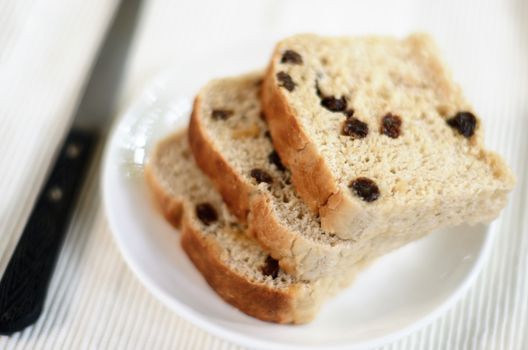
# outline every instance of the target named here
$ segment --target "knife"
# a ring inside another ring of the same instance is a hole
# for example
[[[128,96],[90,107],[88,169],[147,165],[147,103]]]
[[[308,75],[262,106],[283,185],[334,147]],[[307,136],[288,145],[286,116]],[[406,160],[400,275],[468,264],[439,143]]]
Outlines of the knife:
[[[44,307],[47,291],[75,203],[94,150],[99,140],[105,136],[109,128],[115,106],[114,102],[124,70],[126,57],[131,43],[142,0],[123,0],[119,5],[110,28],[98,55],[96,62],[73,121],[72,126],[59,151],[44,186],[41,190],[20,238],[0,281],[0,334],[8,335],[21,330],[35,322],[41,314]]]

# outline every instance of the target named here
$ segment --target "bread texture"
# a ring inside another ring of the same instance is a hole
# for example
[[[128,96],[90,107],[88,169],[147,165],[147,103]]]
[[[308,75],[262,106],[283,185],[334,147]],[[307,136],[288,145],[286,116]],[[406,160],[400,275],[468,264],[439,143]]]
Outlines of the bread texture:
[[[160,142],[150,157],[145,172],[147,182],[166,219],[181,230],[181,243],[184,250],[210,286],[226,301],[245,313],[261,320],[280,323],[304,323],[313,319],[325,299],[333,295],[351,282],[360,266],[337,278],[334,276],[309,282],[297,279],[289,275],[277,266],[275,261],[246,233],[247,226],[238,222],[230,213],[208,179],[196,166],[188,146],[186,132],[175,134]],[[198,208],[205,204],[213,208],[216,216],[209,213],[203,214]]]
[[[276,45],[262,88],[262,103],[276,150],[292,174],[292,180],[299,194],[314,212],[319,213],[323,229],[344,239],[359,242],[379,236],[405,235],[463,223],[490,222],[500,213],[514,184],[514,176],[500,157],[484,148],[482,124],[439,58],[438,50],[430,38],[420,33],[401,39],[386,37],[331,38],[312,35],[299,35],[285,39]]]
[[[279,262],[281,267],[291,275],[304,280],[316,280],[324,276],[344,274],[358,263],[371,260],[424,235],[427,231],[419,230],[403,234],[398,232],[356,242],[342,239],[323,230],[319,219],[295,192],[289,171],[282,166],[274,151],[267,126],[262,116],[259,96],[262,73],[252,73],[237,77],[214,80],[205,86],[196,97],[189,130],[190,146],[198,165],[212,181],[233,213],[250,227],[248,233]],[[255,177],[251,173],[256,169],[265,174]],[[220,110],[226,116],[219,119]]]

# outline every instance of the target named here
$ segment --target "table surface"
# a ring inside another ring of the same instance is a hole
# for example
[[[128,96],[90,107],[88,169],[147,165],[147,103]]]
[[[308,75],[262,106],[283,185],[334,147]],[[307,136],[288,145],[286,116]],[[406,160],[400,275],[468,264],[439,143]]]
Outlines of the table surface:
[[[189,1],[151,0],[143,4],[140,21],[116,105],[116,115],[139,93],[146,82],[162,69],[177,65],[182,55],[190,57],[263,37],[279,38],[294,33],[352,34],[379,33],[402,35],[416,30],[429,32],[435,37],[455,75],[484,121],[487,145],[505,157],[518,177],[516,188],[498,222],[499,231],[491,256],[477,282],[456,306],[424,329],[388,345],[387,349],[520,349],[528,347],[528,176],[528,139],[525,135],[528,125],[528,1],[481,0],[477,6],[454,0],[432,2],[415,0],[393,1],[376,0],[368,2],[280,0],[266,1]],[[118,0],[97,0],[86,2],[79,0],[4,0],[0,5],[0,165],[5,174],[0,180],[0,189],[3,199],[0,203],[0,271],[5,268],[54,153],[74,111],[95,53]],[[147,292],[127,267],[112,239],[102,207],[99,186],[101,144],[83,188],[50,288],[44,314],[35,325],[10,337],[0,337],[0,348],[107,348],[234,349],[238,347],[203,331],[173,313]]]

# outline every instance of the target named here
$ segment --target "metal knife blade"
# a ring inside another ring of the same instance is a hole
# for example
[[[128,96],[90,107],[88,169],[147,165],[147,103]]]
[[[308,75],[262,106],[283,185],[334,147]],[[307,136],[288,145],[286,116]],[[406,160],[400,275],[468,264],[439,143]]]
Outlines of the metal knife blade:
[[[141,5],[141,0],[125,0],[120,3],[109,31],[101,48],[72,124],[72,128],[66,137],[46,182],[38,197],[19,241],[0,281],[0,334],[8,335],[21,330],[34,323],[42,313],[47,291],[75,203],[94,149],[99,139],[107,133],[115,107],[115,100],[124,70],[126,57],[132,40]]]

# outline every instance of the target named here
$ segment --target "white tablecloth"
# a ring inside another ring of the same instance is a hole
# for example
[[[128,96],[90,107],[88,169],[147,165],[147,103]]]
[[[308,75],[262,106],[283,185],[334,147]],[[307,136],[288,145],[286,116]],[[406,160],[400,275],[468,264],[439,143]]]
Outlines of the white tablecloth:
[[[518,176],[518,184],[499,220],[499,233],[490,258],[477,282],[455,307],[426,328],[389,345],[386,349],[522,349],[528,347],[528,136],[528,2],[524,0],[447,1],[315,1],[293,0],[247,1],[190,1],[152,0],[145,3],[118,104],[122,108],[158,70],[177,64],[181,58],[206,53],[217,48],[269,36],[277,38],[293,33],[306,31],[329,34],[385,33],[399,35],[421,29],[433,34],[458,80],[484,120],[488,145],[505,157]],[[2,0],[0,6],[0,190],[0,272],[5,267],[56,149],[68,125],[95,54],[118,0]],[[127,268],[112,239],[102,210],[98,179],[99,165],[97,161],[93,164],[72,222],[51,286],[44,314],[35,325],[11,337],[0,337],[0,348],[103,348],[235,349],[239,347],[208,334],[176,315],[151,296]]]

